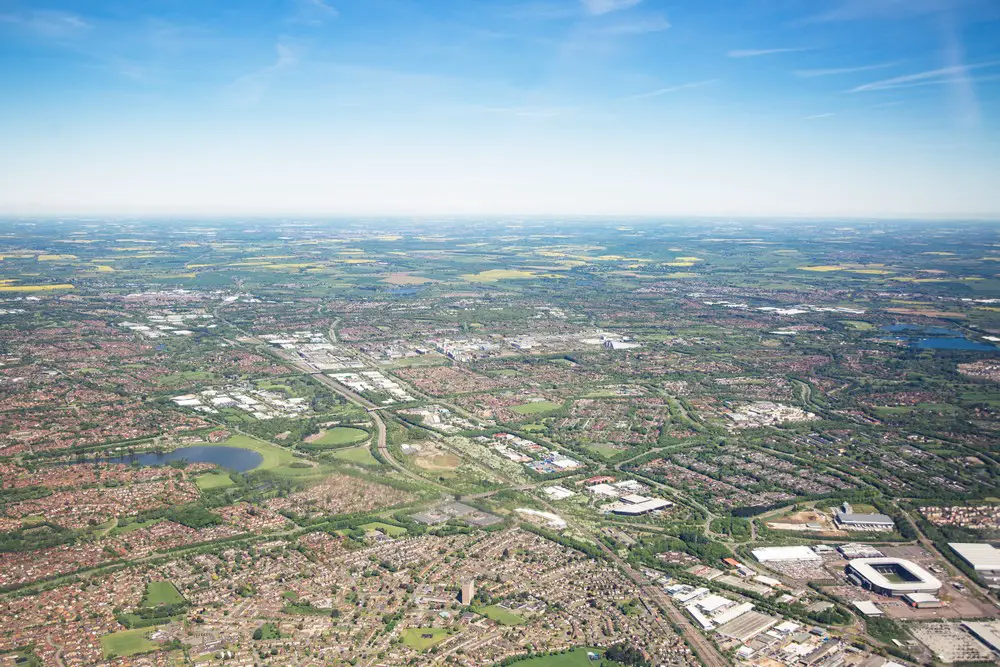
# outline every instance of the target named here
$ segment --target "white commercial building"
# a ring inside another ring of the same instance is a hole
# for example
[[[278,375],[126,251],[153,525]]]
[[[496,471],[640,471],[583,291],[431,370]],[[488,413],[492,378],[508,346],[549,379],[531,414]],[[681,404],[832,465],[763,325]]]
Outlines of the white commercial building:
[[[650,498],[634,494],[630,494],[621,498],[620,502],[609,505],[606,509],[616,514],[637,516],[670,507],[674,504],[669,501],[655,498]]]
[[[765,547],[752,550],[752,554],[760,563],[783,561],[818,561],[822,558],[808,546],[789,546],[787,547]]]
[[[963,560],[978,573],[991,574],[1000,574],[1000,551],[991,545],[983,543],[949,543],[949,547]]]

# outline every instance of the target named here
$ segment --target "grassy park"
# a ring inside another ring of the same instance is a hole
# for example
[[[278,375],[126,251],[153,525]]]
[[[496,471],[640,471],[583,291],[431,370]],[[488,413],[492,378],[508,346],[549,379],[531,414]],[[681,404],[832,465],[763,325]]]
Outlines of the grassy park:
[[[157,650],[160,646],[148,639],[147,635],[152,631],[148,628],[138,628],[140,629],[128,630],[110,634],[100,638],[105,659],[128,656]]]

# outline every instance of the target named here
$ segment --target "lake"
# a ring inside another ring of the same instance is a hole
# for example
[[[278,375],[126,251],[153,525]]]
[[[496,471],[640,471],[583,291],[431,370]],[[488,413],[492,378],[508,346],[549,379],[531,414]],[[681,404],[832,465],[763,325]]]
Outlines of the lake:
[[[210,463],[234,472],[247,472],[259,466],[263,460],[262,455],[254,451],[238,447],[201,445],[182,447],[169,452],[157,453],[141,453],[94,459],[87,462],[118,463],[130,464],[137,463],[142,466],[159,466],[182,460],[192,463]]]
[[[992,352],[1000,352],[1000,348],[988,344],[976,342],[968,339],[963,332],[943,327],[918,325],[914,324],[896,324],[879,327],[883,331],[905,335],[893,337],[894,340],[908,341],[911,345],[920,349],[961,350]]]
[[[990,345],[976,342],[963,338],[946,337],[948,338],[928,338],[915,341],[915,346],[922,349],[948,349],[961,350],[988,351],[995,352],[1000,351],[997,347]]]

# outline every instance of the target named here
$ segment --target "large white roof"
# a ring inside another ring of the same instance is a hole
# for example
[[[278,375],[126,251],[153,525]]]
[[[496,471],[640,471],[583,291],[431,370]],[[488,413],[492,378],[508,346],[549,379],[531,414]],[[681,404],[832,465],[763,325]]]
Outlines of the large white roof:
[[[911,561],[895,558],[863,558],[850,561],[849,567],[872,584],[886,590],[900,592],[936,592],[943,586],[939,580],[921,566]],[[880,565],[896,565],[902,567],[919,580],[894,582],[874,568]]]
[[[976,570],[1000,570],[1000,551],[989,544],[981,543],[949,543],[949,547],[969,563]]]
[[[805,560],[816,561],[822,558],[817,554],[808,546],[788,546],[786,547],[765,547],[752,550],[753,555],[759,562],[774,561],[782,561]]]

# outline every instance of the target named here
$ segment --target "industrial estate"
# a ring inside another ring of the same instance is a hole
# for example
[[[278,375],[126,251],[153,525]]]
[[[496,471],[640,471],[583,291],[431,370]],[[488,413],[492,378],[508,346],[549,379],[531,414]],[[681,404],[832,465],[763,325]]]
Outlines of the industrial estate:
[[[0,227],[0,665],[404,665],[878,667],[997,664],[1000,658],[1000,229],[974,224],[491,220],[383,221],[246,220],[172,221],[11,219]]]

